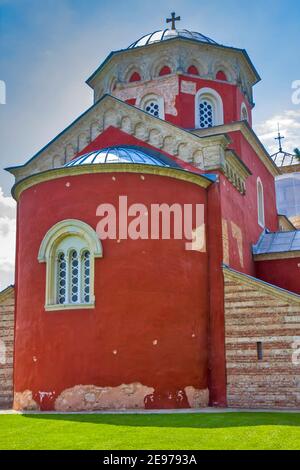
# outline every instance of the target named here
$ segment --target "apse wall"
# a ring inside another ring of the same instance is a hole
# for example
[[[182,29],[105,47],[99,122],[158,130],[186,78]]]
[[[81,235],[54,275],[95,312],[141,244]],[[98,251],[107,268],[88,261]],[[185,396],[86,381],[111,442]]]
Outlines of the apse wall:
[[[197,407],[208,405],[207,363],[208,359],[208,279],[207,252],[186,251],[185,240],[102,240],[103,257],[95,259],[95,308],[88,309],[45,311],[46,265],[38,262],[39,248],[46,233],[57,222],[67,219],[76,219],[86,223],[95,229],[99,218],[96,214],[97,205],[110,202],[117,208],[119,195],[128,195],[128,204],[143,203],[148,207],[151,203],[159,203],[206,204],[206,190],[192,183],[158,175],[121,173],[98,173],[63,177],[35,184],[20,194],[18,216],[16,334],[15,338],[14,409],[70,410],[89,410],[113,408],[156,408]]]

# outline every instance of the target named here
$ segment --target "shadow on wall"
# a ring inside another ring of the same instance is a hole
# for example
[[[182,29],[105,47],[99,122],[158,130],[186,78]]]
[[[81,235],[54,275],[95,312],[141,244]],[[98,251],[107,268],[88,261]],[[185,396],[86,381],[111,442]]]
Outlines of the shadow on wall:
[[[80,423],[101,424],[116,426],[151,427],[182,428],[205,428],[209,429],[220,428],[227,428],[249,426],[264,426],[268,425],[277,426],[300,426],[300,413],[279,413],[267,412],[259,413],[255,412],[251,413],[243,412],[233,412],[231,413],[215,413],[211,414],[207,413],[183,414],[145,414],[133,415],[117,414],[119,415],[101,414],[24,414],[24,417],[32,420],[61,421],[61,422],[68,421]]]

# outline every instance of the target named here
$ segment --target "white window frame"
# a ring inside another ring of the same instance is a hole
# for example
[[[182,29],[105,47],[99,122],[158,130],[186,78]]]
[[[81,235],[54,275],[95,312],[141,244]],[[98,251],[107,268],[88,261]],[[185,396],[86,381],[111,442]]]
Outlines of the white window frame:
[[[264,197],[264,190],[262,182],[260,178],[258,176],[257,181],[257,208],[258,220],[258,224],[263,228],[265,228],[265,216]]]
[[[102,245],[95,231],[87,224],[79,220],[73,219],[68,219],[57,223],[47,232],[40,246],[38,257],[40,263],[46,262],[45,310],[51,311],[56,310],[75,309],[94,308],[95,304],[94,287],[94,270],[95,258],[103,256]],[[71,279],[70,274],[70,254],[76,249],[79,261],[78,271],[79,283],[79,293],[78,302],[73,303],[68,300],[70,295],[70,287],[69,283]],[[82,294],[81,285],[81,281],[82,271],[80,267],[82,255],[85,251],[89,251],[90,255],[90,302],[82,302],[81,298]],[[66,302],[62,304],[58,304],[57,289],[58,282],[57,261],[58,253],[65,252],[66,266]]]
[[[245,103],[243,102],[241,106],[241,121],[246,120],[248,122],[249,122],[249,115],[248,110]],[[245,119],[243,115],[245,112],[246,116],[246,119]]]
[[[195,97],[195,129],[206,129],[200,127],[200,102],[205,99],[211,103],[213,107],[213,126],[222,125],[224,124],[224,113],[223,102],[221,97],[218,92],[213,89],[209,88],[201,88],[197,93]]]
[[[146,109],[148,103],[152,101],[156,101],[159,106],[159,116],[157,116],[161,119],[164,119],[165,117],[164,103],[164,99],[162,96],[154,94],[147,94],[141,99],[139,107],[145,111],[146,112],[147,112]],[[156,117],[149,113],[147,113],[154,117]]]

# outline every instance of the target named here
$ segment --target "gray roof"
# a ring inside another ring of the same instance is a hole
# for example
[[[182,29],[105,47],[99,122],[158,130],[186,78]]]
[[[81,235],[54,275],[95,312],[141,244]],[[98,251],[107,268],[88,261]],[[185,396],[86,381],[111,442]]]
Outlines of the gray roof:
[[[300,251],[300,230],[289,231],[285,232],[269,232],[265,230],[260,237],[258,243],[255,245],[253,245],[253,254],[258,255],[274,253],[281,253],[295,251]]]
[[[217,42],[206,36],[198,32],[190,31],[183,29],[179,30],[175,29],[163,29],[165,30],[160,30],[146,35],[142,37],[130,45],[127,49],[130,49],[143,46],[157,42],[159,42],[175,38],[176,37],[180,37],[184,38],[217,45]]]
[[[156,151],[136,146],[115,146],[93,151],[80,156],[70,161],[63,166],[68,167],[81,165],[118,163],[143,164],[165,167],[181,168],[177,163],[164,155]]]

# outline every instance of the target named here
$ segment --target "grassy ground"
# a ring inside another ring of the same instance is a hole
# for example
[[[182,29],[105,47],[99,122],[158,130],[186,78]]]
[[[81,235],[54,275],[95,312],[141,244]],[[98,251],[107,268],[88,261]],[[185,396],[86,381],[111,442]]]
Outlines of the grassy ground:
[[[198,414],[102,415],[98,414],[70,415],[0,415],[0,449],[113,449],[148,449],[167,450],[190,449],[300,449],[300,414],[284,413],[224,413],[208,414]]]

